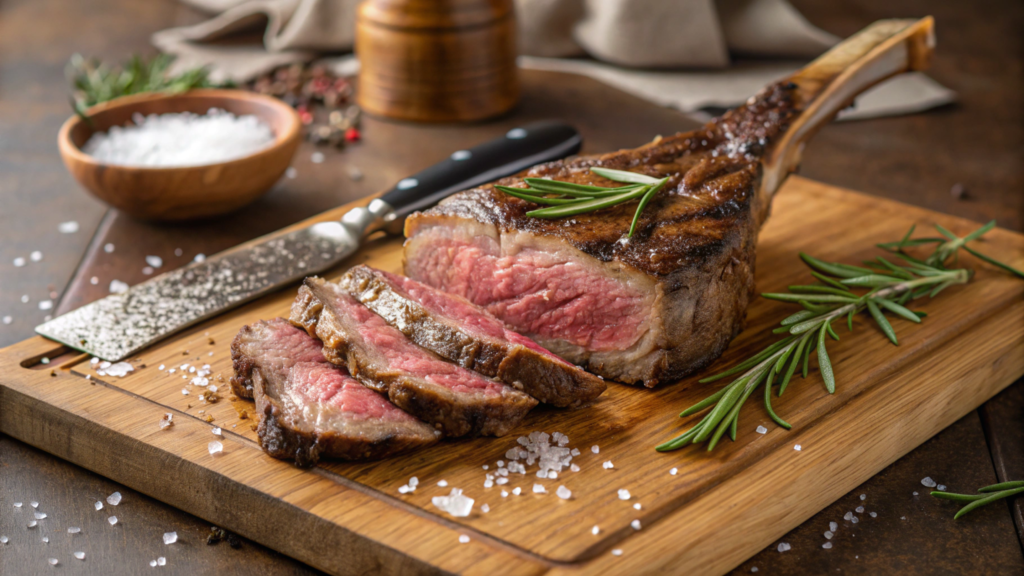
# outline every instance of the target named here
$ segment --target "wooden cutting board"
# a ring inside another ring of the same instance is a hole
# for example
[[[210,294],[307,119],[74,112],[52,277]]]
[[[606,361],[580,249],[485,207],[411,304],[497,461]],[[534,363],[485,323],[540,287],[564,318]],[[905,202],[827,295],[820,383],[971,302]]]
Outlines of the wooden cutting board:
[[[252,404],[229,400],[230,341],[242,324],[287,313],[293,286],[194,328],[149,349],[132,361],[138,369],[124,378],[98,377],[88,358],[37,336],[0,351],[0,431],[332,573],[410,573],[529,574],[678,572],[718,574],[733,567],[1024,375],[1024,283],[965,255],[978,274],[969,285],[954,287],[914,308],[931,313],[921,325],[894,321],[901,346],[891,346],[869,320],[857,318],[852,336],[844,329],[830,351],[838,379],[837,394],[827,395],[817,373],[796,382],[772,405],[794,428],[788,432],[773,425],[757,399],[742,410],[738,439],[709,454],[697,446],[663,455],[652,449],[700,418],[679,419],[678,412],[716,389],[692,378],[653,391],[614,384],[593,406],[578,410],[536,409],[508,437],[450,440],[423,451],[372,463],[329,462],[307,471],[263,455],[245,412]],[[914,223],[925,233],[935,221],[962,235],[977,227],[976,223],[791,176],[775,199],[773,215],[759,237],[757,289],[772,292],[810,279],[795,255],[802,249],[824,259],[855,263],[879,253],[874,243],[897,239]],[[554,480],[536,478],[533,465],[526,476],[511,474],[508,485],[483,488],[485,476],[521,436],[535,430],[568,434],[580,472],[565,471]],[[747,328],[708,373],[727,367],[773,340],[768,329],[794,308],[760,298],[749,308]],[[401,269],[401,240],[376,236],[344,266],[325,275],[333,280],[351,264],[364,262],[393,272]],[[978,248],[999,259],[1024,267],[1024,236],[996,228]],[[157,369],[209,363],[224,399],[211,405],[199,401],[186,373]],[[469,518],[453,518],[431,506],[431,497],[446,494],[455,486],[477,501]],[[414,493],[397,492],[413,475],[421,482]],[[174,426],[162,431],[157,424],[166,412],[174,415]],[[211,457],[206,444],[220,439],[225,452]],[[568,501],[553,494],[561,484],[573,491]],[[312,219],[337,219],[350,205]],[[628,502],[617,497],[621,487],[632,493]],[[212,435],[214,425],[223,429],[223,440]],[[545,486],[546,494],[533,494],[534,484]],[[522,496],[500,494],[521,487]]]

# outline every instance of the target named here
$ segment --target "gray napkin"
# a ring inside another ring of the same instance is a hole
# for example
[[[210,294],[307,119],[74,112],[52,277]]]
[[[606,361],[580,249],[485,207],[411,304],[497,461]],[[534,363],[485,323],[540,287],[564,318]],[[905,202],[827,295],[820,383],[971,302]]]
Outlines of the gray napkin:
[[[688,112],[710,106],[729,107],[740,103],[766,83],[788,73],[836,43],[839,39],[811,25],[786,0],[516,0],[522,67],[564,71],[587,75],[649,100]],[[314,59],[321,53],[350,51],[353,42],[355,11],[361,0],[181,0],[215,16],[197,25],[169,29],[156,33],[151,40],[161,51],[176,55],[175,70],[208,65],[213,80],[245,81],[283,64]],[[861,97],[854,112],[845,114],[847,118],[908,113],[951,102],[955,94],[921,74],[914,74],[889,81]],[[224,43],[234,32],[262,30],[262,44]],[[730,54],[790,60],[732,65]]]

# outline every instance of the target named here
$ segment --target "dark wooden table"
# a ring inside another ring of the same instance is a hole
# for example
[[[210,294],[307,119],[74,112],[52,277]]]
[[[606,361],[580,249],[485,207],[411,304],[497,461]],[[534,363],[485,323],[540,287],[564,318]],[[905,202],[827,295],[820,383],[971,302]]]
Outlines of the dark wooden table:
[[[66,173],[56,152],[55,133],[69,113],[63,66],[73,51],[117,61],[134,52],[151,53],[147,39],[153,31],[202,18],[173,2],[10,0],[0,5],[0,311],[13,322],[0,325],[0,347],[24,339],[49,311],[39,310],[40,300],[51,300],[61,312],[105,294],[110,280],[141,281],[144,254],[161,254],[167,267],[182,265],[199,252],[210,253],[383,188],[444,155],[450,143],[481,140],[494,132],[486,125],[444,129],[370,121],[364,143],[314,166],[305,147],[296,158],[297,179],[285,181],[256,205],[229,219],[181,226],[156,226],[130,220],[85,195]],[[812,22],[845,37],[877,18],[936,15],[940,48],[931,75],[959,93],[958,105],[914,116],[829,125],[804,156],[804,176],[982,221],[997,219],[1003,228],[1024,229],[1024,5],[1015,0],[964,3],[920,0],[863,0],[842,4],[793,1]],[[967,491],[998,481],[1024,478],[1024,382],[1019,382],[782,538],[793,547],[783,554],[770,547],[738,567],[737,572],[801,574],[841,573],[1024,574],[1022,499],[993,505],[954,523],[955,505],[926,497],[920,479],[929,475],[954,490]],[[0,438],[0,536],[20,531],[8,546],[0,545],[0,574],[36,574],[48,569],[45,558],[61,556],[61,568],[89,574],[137,574],[151,561],[165,555],[171,574],[308,574],[314,570],[254,543],[206,545],[208,523],[7,437]],[[640,143],[622,140],[621,134],[650,129],[650,135],[690,128],[691,120],[661,111],[625,117],[617,113],[631,98],[587,80],[567,76],[528,73],[524,101],[513,118],[562,117],[581,125],[590,150]],[[24,545],[24,523],[11,510],[13,501],[34,501],[60,523],[82,526],[81,535],[51,534],[50,544]],[[820,548],[827,525],[862,503],[878,517],[836,535],[831,551]],[[116,511],[124,530],[104,531],[106,514],[95,513],[91,504],[116,490],[125,496]],[[15,269],[12,260],[41,250],[43,260]],[[58,222],[77,220],[81,230],[68,235],[57,233]],[[160,534],[177,531],[179,544],[164,547]],[[350,166],[358,167],[366,177],[356,182],[348,176]],[[88,552],[85,563],[69,557],[74,549]],[[961,198],[949,193],[958,184],[968,192]],[[116,246],[110,255],[98,248],[109,241]]]

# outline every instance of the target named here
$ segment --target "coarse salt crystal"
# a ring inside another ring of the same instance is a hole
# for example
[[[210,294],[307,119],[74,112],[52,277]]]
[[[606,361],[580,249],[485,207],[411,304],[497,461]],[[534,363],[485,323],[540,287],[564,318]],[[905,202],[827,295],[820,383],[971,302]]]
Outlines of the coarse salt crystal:
[[[639,530],[642,528],[640,520],[636,519],[631,522],[631,527],[635,530]]]
[[[407,485],[403,485],[398,488],[399,493],[404,494],[405,494],[411,491],[411,490]]]
[[[557,496],[562,499],[568,499],[572,496],[572,492],[568,488],[561,484],[556,491]]]
[[[600,449],[598,445],[595,445],[591,447],[591,450],[593,454],[598,454],[600,451]]]
[[[553,471],[549,471],[547,477],[552,480],[557,479],[557,472]]]
[[[789,543],[782,542],[778,544],[777,550],[780,552],[790,551],[791,547]]]
[[[115,249],[115,245],[111,243],[106,243],[104,246],[104,251],[107,253],[113,253]]]
[[[859,497],[859,499],[863,501],[866,500],[866,494],[861,494]]]
[[[42,512],[34,512],[34,516],[36,520],[41,520],[47,518],[47,514]]]
[[[26,262],[25,258],[21,257],[16,257],[13,261],[14,266],[17,267],[21,267],[25,266]]]
[[[165,545],[169,545],[177,542],[178,538],[176,531],[165,533],[163,535],[163,541]]]
[[[458,488],[452,488],[451,493],[447,496],[439,496],[433,497],[431,501],[434,506],[448,513],[454,517],[465,517],[470,515],[475,500],[462,494],[462,490]]]
[[[442,479],[443,480],[441,480],[437,482],[437,486],[442,487],[447,487],[448,485],[447,481]]]
[[[936,489],[939,491],[944,491],[946,490],[946,486],[941,484],[937,484]]]
[[[104,508],[103,502],[99,501],[96,501],[94,505],[96,510],[100,510]]]
[[[580,471],[580,467],[576,464],[574,463],[570,465],[570,471],[574,472],[578,472]]]
[[[321,152],[314,152],[311,156],[312,163],[318,164],[323,162],[325,158],[324,154]]]
[[[82,551],[77,551],[73,553],[73,554],[76,559],[83,560],[85,559],[85,553]]]
[[[65,234],[69,234],[76,233],[79,229],[79,225],[77,221],[66,221],[68,222],[63,222],[58,225],[58,232]]]
[[[98,277],[94,276],[90,278],[90,284],[93,285],[97,285],[99,284],[99,280]]]
[[[147,255],[145,258],[146,263],[153,268],[158,268],[162,267],[163,261],[160,256],[152,255]]]
[[[853,517],[854,517],[853,512],[849,511],[844,515],[844,520],[851,521]]]
[[[285,176],[290,179],[294,179],[297,175],[297,169],[293,167],[288,167],[285,172]]]
[[[606,469],[611,469],[615,467],[611,461],[607,461],[603,463],[603,468]]]
[[[673,475],[677,475],[678,471],[677,468],[674,467],[669,470],[669,474],[675,476]]]
[[[463,544],[470,542],[470,537],[467,535],[460,535],[458,539],[459,542]]]
[[[494,480],[490,478],[486,478],[483,485],[486,488],[490,488],[494,486]]]
[[[855,510],[856,513],[861,514],[864,512],[865,508],[862,506],[858,506]]]
[[[913,491],[915,492],[912,492],[913,497],[914,496],[918,496],[918,492],[917,491]]]
[[[824,532],[824,537],[827,539],[831,539],[834,535],[835,534],[831,531],[828,531]]]
[[[14,505],[14,507],[19,508],[21,508],[23,504],[21,503],[23,502],[15,502]]]
[[[111,516],[107,519],[109,524],[113,526],[117,524],[118,520],[116,516]]]
[[[417,477],[414,476],[409,479],[408,484],[411,487],[415,489],[418,485],[419,481]]]
[[[13,322],[13,318],[9,315],[3,317],[3,323],[8,325],[12,323]]]
[[[120,377],[125,377],[136,369],[128,362],[119,362],[103,368],[106,373],[106,375]]]
[[[490,510],[489,505],[485,503],[486,504],[481,505],[481,511],[484,513],[488,513]]]
[[[521,487],[517,487],[512,490],[512,494],[516,495],[520,495],[522,491]]]
[[[831,542],[827,542],[822,544],[822,548],[825,549],[830,549],[832,548],[832,544]]]
[[[109,288],[109,292],[113,294],[120,294],[126,292],[129,288],[128,284],[119,280],[115,279],[110,282]]]
[[[921,480],[921,484],[928,488],[936,487],[937,483],[930,477],[926,477]]]
[[[150,566],[152,567],[156,567],[157,565],[157,561],[155,560],[151,560],[149,563]]]
[[[830,530],[835,533],[838,529],[838,523],[834,522],[830,522],[829,524]]]
[[[31,520],[28,524],[28,528],[33,528],[37,526],[38,524],[39,523],[35,520]]]
[[[487,470],[489,470],[489,465],[486,464],[482,466],[482,469],[486,471]]]
[[[223,452],[223,444],[218,441],[212,441],[208,443],[208,450],[211,455],[216,455]]]
[[[220,436],[222,435],[222,429],[219,427],[213,427],[211,432],[215,435]]]
[[[794,444],[794,450],[799,451],[803,450],[802,449],[802,447],[800,444],[796,444],[795,446]]]
[[[21,302],[24,303],[28,303],[30,299],[31,298],[27,295],[22,295],[20,299]]]
[[[201,263],[205,261],[206,257],[204,253],[198,253],[193,259],[193,261],[197,263]]]
[[[30,260],[34,262],[38,262],[42,260],[43,256],[41,252],[39,251],[33,251],[30,255]]]
[[[593,535],[597,535],[600,533],[600,529],[598,525],[594,525],[591,530],[591,532]]]
[[[38,303],[38,308],[41,310],[49,310],[52,308],[53,304],[52,300],[43,300]]]
[[[758,434],[762,434],[762,435],[767,433],[767,428],[762,425],[758,425],[760,426],[757,426],[756,431]]]
[[[642,505],[639,503],[635,503],[632,507],[636,510],[640,510],[642,509]]]
[[[615,556],[621,556],[623,553],[624,552],[620,549],[614,549],[610,552]]]
[[[45,536],[43,537],[42,537],[41,541],[45,544],[49,542],[49,538]]]
[[[626,489],[619,489],[618,492],[618,498],[621,500],[629,500],[631,496],[630,492]]]
[[[859,517],[858,519],[855,515],[851,520],[850,519],[851,523],[855,524],[859,522]]]
[[[66,531],[70,534],[77,534],[81,532],[81,528],[79,527],[69,527]]]
[[[534,484],[533,487],[533,493],[537,493],[538,494],[543,493],[547,493],[547,492],[544,486],[540,484]]]
[[[149,266],[147,266],[142,269],[142,273],[145,275],[151,275],[154,273],[154,269]]]
[[[500,477],[495,480],[495,484],[502,485],[507,484],[509,480],[505,477]]]
[[[38,508],[39,504],[37,501],[31,501],[29,505],[33,508]]]
[[[505,490],[502,490],[501,493],[501,495],[503,498],[508,496],[509,494],[509,492]]]
[[[158,557],[156,561],[158,566],[165,566],[167,562],[165,557]]]
[[[59,565],[57,564],[59,563],[58,559],[54,558],[49,558],[48,561],[49,564],[53,566]]]

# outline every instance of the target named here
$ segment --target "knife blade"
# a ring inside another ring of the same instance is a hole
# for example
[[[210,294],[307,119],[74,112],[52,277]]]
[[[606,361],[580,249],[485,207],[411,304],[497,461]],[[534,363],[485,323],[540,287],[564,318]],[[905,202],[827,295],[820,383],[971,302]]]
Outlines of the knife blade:
[[[451,194],[513,174],[538,163],[555,160],[578,152],[582,139],[573,127],[557,122],[540,122],[509,130],[505,135],[467,150],[456,151],[447,159],[401,181],[365,207],[354,208],[337,221],[318,223],[286,233],[272,233],[138,284],[119,294],[113,294],[36,326],[36,333],[107,361],[117,362],[176,332],[312,274],[322,272],[342,262],[359,248],[363,236],[382,229],[397,233],[407,215],[435,204]]]

